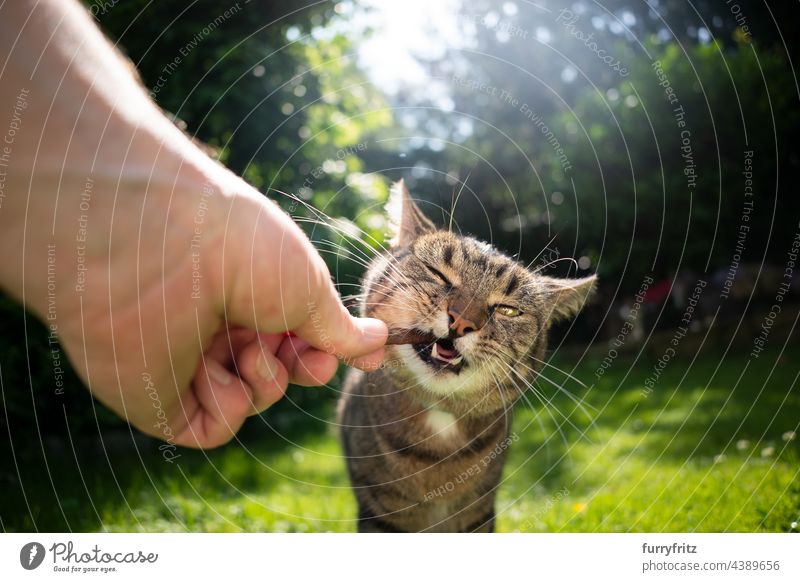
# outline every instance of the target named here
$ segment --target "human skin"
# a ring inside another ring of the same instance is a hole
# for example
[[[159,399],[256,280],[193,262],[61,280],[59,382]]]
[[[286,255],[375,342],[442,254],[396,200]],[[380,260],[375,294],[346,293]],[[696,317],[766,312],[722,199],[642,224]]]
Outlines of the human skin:
[[[0,285],[55,332],[75,369],[95,397],[147,434],[181,445],[206,448],[229,442],[248,416],[264,410],[283,396],[288,382],[312,386],[329,382],[341,358],[363,369],[380,364],[388,330],[381,321],[351,317],[340,301],[326,266],[303,233],[280,208],[209,157],[169,121],[143,91],[130,68],[97,29],[82,6],[71,0],[16,0],[0,7],[0,159],[4,161],[0,195],[0,244],[6,253],[0,264]]]

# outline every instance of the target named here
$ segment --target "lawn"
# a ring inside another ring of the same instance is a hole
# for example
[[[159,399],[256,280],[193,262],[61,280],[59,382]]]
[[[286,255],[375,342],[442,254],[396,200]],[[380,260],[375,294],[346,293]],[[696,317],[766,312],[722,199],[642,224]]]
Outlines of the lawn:
[[[752,362],[741,349],[728,352],[688,348],[668,364],[649,395],[642,388],[662,350],[622,353],[599,380],[594,375],[607,350],[601,345],[587,352],[558,350],[551,362],[587,385],[583,386],[550,367],[547,375],[580,399],[582,410],[565,394],[543,381],[539,387],[551,401],[545,410],[536,399],[517,405],[513,430],[520,438],[513,444],[499,494],[497,530],[534,532],[791,531],[800,519],[800,454],[796,437],[800,415],[797,348],[774,339],[770,349]],[[117,430],[103,432],[104,445],[97,439],[33,439],[14,433],[14,457],[2,474],[4,494],[0,500],[0,516],[4,530],[150,531],[354,531],[355,502],[350,492],[332,420],[335,387],[318,390],[294,388],[289,392],[303,404],[288,399],[246,426],[240,441],[210,452],[186,451],[173,463],[164,462],[154,441]]]

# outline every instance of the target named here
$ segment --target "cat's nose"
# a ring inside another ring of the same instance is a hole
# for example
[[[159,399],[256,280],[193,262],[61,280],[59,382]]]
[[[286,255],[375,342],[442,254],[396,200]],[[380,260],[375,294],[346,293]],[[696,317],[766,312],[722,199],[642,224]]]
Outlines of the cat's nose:
[[[461,313],[451,308],[448,312],[450,330],[454,331],[457,335],[462,336],[477,330],[479,326],[471,320],[464,317]]]

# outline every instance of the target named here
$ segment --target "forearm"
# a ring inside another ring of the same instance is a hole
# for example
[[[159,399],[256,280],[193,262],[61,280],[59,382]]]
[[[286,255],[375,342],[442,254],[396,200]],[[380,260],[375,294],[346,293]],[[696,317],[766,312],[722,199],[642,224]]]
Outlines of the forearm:
[[[191,143],[154,105],[127,63],[97,29],[84,9],[76,2],[60,0],[7,2],[0,11],[0,54],[9,55],[0,79],[0,119],[9,120],[0,150],[4,160],[3,193],[0,208],[0,243],[10,251],[0,266],[0,284],[41,316],[46,306],[47,264],[54,252],[62,258],[54,265],[61,287],[62,304],[68,302],[67,291],[76,284],[78,251],[89,261],[125,251],[114,247],[112,237],[128,241],[139,239],[131,230],[139,228],[137,217],[143,215],[146,205],[157,206],[146,226],[148,235],[143,244],[161,243],[151,233],[164,233],[170,204],[179,207],[184,201],[171,199],[178,180],[179,192],[195,192],[199,200],[203,186],[226,178],[226,172]],[[145,268],[162,267],[152,259]],[[57,239],[63,248],[50,247]],[[64,248],[64,241],[70,241],[69,249]]]
[[[162,143],[165,151],[182,150],[186,154],[187,139],[163,116],[142,88],[130,65],[99,31],[83,7],[74,0],[20,0],[6,3],[0,11],[0,54],[8,55],[2,74],[3,85],[0,100],[4,115],[10,113],[16,95],[23,90],[27,90],[29,104],[24,116],[24,129],[14,139],[14,167],[20,171],[31,170],[70,174],[69,160],[80,168],[91,167],[97,177],[105,173],[113,178],[120,153],[128,155],[127,171],[141,170],[143,178],[148,176],[157,153],[150,149],[154,140]]]

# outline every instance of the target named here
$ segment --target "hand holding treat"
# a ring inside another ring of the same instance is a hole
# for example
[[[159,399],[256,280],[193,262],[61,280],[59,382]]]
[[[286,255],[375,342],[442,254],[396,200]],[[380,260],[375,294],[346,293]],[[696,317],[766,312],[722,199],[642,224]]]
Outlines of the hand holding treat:
[[[210,158],[168,120],[144,92],[125,61],[106,40],[77,1],[8,2],[0,22],[0,53],[15,55],[5,71],[0,92],[0,110],[13,111],[19,86],[29,92],[22,129],[17,134],[5,184],[15,195],[4,198],[0,215],[0,241],[5,249],[20,249],[0,264],[0,284],[48,324],[93,395],[143,432],[181,446],[212,447],[230,441],[248,415],[260,412],[282,397],[289,381],[305,385],[325,384],[333,375],[340,359],[371,368],[381,361],[387,326],[378,320],[352,317],[341,303],[325,264],[301,230],[272,202]],[[85,224],[82,276],[76,280],[75,225]]]

